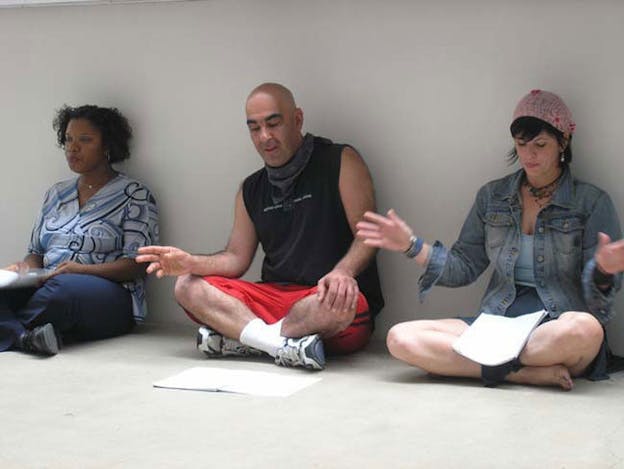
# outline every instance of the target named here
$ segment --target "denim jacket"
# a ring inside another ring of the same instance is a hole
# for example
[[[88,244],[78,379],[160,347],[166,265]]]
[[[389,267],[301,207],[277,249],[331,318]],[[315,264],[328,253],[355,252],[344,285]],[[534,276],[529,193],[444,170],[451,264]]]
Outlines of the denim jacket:
[[[614,316],[612,305],[614,297],[621,284],[621,274],[615,275],[613,286],[606,292],[599,291],[593,279],[595,264],[594,255],[599,232],[605,232],[615,241],[622,237],[617,213],[608,194],[595,186],[578,180],[566,168],[551,202],[538,213],[534,232],[534,273],[537,292],[550,316],[554,318],[567,311],[583,311],[592,313],[603,325]],[[426,270],[419,280],[421,302],[434,285],[457,287],[473,283],[491,262],[494,270],[480,306],[480,312],[503,315],[515,298],[514,266],[519,255],[522,211],[519,194],[524,170],[520,170],[503,178],[488,183],[479,190],[474,204],[461,230],[459,238],[449,250],[438,241],[434,242]]]

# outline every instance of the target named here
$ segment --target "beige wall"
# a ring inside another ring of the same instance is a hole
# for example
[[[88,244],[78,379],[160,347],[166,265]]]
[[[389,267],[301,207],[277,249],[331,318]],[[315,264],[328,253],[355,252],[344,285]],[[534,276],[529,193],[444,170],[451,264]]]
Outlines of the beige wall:
[[[52,114],[62,103],[116,105],[132,120],[136,136],[133,157],[124,170],[147,183],[157,195],[161,212],[162,242],[202,253],[222,249],[231,226],[233,197],[242,178],[260,165],[244,126],[243,101],[250,88],[263,80],[281,81],[292,88],[305,112],[305,129],[358,147],[374,174],[380,210],[395,207],[426,239],[453,243],[478,187],[486,181],[510,171],[503,158],[511,143],[508,133],[509,118],[518,97],[537,86],[560,93],[574,111],[579,128],[574,142],[576,174],[608,190],[623,215],[624,199],[621,133],[624,73],[621,50],[624,39],[624,5],[616,1],[339,1],[221,1],[178,3],[0,9],[0,129],[3,170],[0,174],[1,263],[21,258],[44,191],[53,181],[70,176],[51,129]],[[379,261],[388,304],[379,321],[379,336],[399,320],[471,313],[476,307],[486,282],[458,290],[436,288],[423,306],[417,302],[417,268],[396,254],[382,253]],[[172,281],[151,281],[151,321],[187,323],[171,297]],[[616,302],[621,314],[610,327],[618,349],[624,349],[624,294]],[[257,277],[257,263],[248,278]]]

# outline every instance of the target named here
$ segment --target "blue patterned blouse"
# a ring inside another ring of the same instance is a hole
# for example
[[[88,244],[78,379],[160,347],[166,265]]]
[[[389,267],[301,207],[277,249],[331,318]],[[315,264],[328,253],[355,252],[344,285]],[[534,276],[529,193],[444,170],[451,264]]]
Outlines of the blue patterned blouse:
[[[140,183],[122,174],[118,174],[94,195],[80,209],[77,188],[78,178],[60,182],[51,187],[46,193],[42,209],[33,229],[28,249],[29,253],[43,256],[43,264],[45,269],[53,269],[65,260],[85,264],[99,264],[114,261],[121,258],[135,258],[139,247],[158,243],[159,230],[158,223],[158,212],[155,200],[149,189]],[[134,319],[141,322],[147,314],[143,278],[121,284],[132,294]]]

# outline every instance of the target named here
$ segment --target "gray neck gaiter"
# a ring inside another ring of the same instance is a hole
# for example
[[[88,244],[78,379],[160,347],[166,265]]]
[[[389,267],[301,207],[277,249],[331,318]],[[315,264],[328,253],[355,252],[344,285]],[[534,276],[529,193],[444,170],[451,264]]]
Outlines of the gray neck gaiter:
[[[295,186],[296,180],[308,163],[314,147],[314,136],[308,132],[304,137],[302,144],[291,159],[287,163],[280,167],[275,167],[265,166],[268,176],[268,180],[272,187],[272,199],[274,204],[282,203],[291,196]]]

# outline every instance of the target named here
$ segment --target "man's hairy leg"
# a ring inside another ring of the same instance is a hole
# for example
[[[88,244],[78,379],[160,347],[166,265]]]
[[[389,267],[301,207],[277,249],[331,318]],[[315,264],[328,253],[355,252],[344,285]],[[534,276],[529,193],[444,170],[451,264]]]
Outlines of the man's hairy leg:
[[[316,293],[305,297],[294,304],[291,308],[288,314],[284,319],[282,325],[282,335],[286,337],[301,337],[312,334],[318,334],[324,337],[331,337],[345,329],[350,325],[355,316],[355,311],[343,312],[339,312],[333,311],[324,305],[319,301]]]
[[[175,285],[175,297],[179,304],[201,322],[223,335],[238,340],[245,326],[256,317],[250,309],[238,299],[226,294],[206,281],[202,277],[191,275],[185,275],[178,278]]]
[[[201,322],[229,339],[233,339],[253,349],[260,350],[274,357],[278,355],[279,350],[285,346],[287,339],[281,332],[281,320],[273,324],[268,324],[262,319],[257,317],[243,302],[205,281],[202,277],[194,276],[183,276],[178,279],[175,290],[176,298],[180,304]]]

